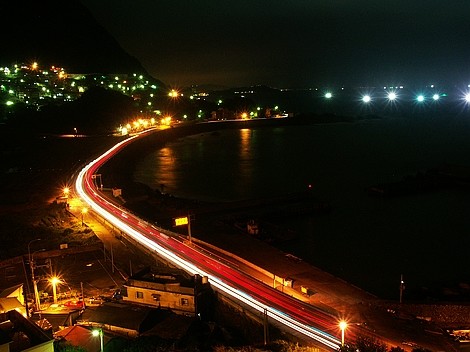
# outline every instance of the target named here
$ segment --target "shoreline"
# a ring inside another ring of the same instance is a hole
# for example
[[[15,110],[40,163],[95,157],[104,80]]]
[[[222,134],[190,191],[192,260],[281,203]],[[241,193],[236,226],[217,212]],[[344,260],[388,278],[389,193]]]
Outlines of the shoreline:
[[[301,258],[297,258],[270,244],[227,227],[223,222],[216,219],[211,219],[212,223],[209,228],[208,223],[197,218],[190,226],[194,229],[193,237],[240,257],[255,265],[279,276],[293,278],[295,284],[313,288],[313,294],[307,298],[309,302],[335,314],[346,315],[354,321],[365,321],[367,326],[378,331],[392,331],[397,324],[398,330],[405,329],[411,321],[418,324],[422,322],[418,318],[424,313],[432,317],[432,321],[443,327],[451,327],[451,321],[448,317],[454,312],[459,303],[443,302],[439,303],[435,302],[420,303],[411,301],[401,306],[397,301],[384,299],[371,293],[341,277],[336,276],[328,271]],[[196,208],[200,210],[209,206],[216,207],[217,203],[202,202],[179,198],[164,194],[145,185],[137,183],[131,181],[132,172],[127,169],[127,186],[123,187],[123,198],[127,201],[124,205],[139,215],[144,211],[150,216],[166,214],[168,220],[175,216],[188,214],[188,208]],[[125,161],[134,155],[137,149],[133,149],[119,161],[114,160],[113,165],[106,165],[111,168],[125,165],[130,166]],[[165,224],[156,225],[187,236],[186,228],[172,228],[170,221]],[[459,314],[460,324],[467,324],[465,318]],[[371,315],[376,316],[378,320],[368,321]],[[169,141],[168,136],[158,141],[161,145],[162,140]],[[464,316],[468,309],[461,309]],[[393,306],[393,315],[389,310]],[[424,336],[416,337],[417,341]]]
[[[207,234],[208,222],[196,213],[203,212],[209,207],[218,207],[213,203],[207,202],[192,198],[187,199],[176,197],[168,194],[162,195],[158,189],[153,189],[146,185],[133,183],[132,180],[132,170],[126,167],[127,178],[129,181],[127,190],[122,194],[134,211],[140,214],[144,214],[146,218],[151,219],[157,218],[158,224],[173,231],[179,231],[185,234],[185,229],[173,228],[171,221],[174,214],[177,216],[186,216],[190,210],[197,214],[192,227],[196,234],[199,226],[204,237],[211,238]],[[199,133],[210,133],[214,131],[214,128],[220,126],[226,128],[252,127],[251,121],[239,121],[236,123],[221,124],[215,123],[210,123],[205,126],[185,126],[186,133],[171,131],[171,134],[177,138],[187,135],[189,130],[190,134]],[[166,134],[164,138],[161,136],[150,137],[153,141],[146,141],[147,145],[152,144],[162,146],[171,139]],[[123,159],[122,165],[132,165],[135,155],[145,152],[144,148],[135,148],[134,151],[129,153],[129,159]],[[421,286],[416,286],[416,291],[411,291],[409,287],[407,293],[414,300],[424,300],[426,297],[420,294],[419,290]],[[437,282],[431,282],[432,288],[436,293],[435,299],[439,301],[446,301],[448,297],[436,296],[442,291],[438,291]],[[318,262],[311,263],[334,273],[340,277],[348,278],[349,276],[341,275],[341,271],[328,270],[328,266],[323,266]],[[286,246],[275,244],[277,248],[284,249],[288,252],[295,242]],[[452,283],[445,281],[438,287],[448,287],[452,289]],[[279,127],[281,121],[284,122],[288,120],[279,119],[273,122]],[[361,287],[365,287],[354,280],[354,274],[351,281]],[[273,119],[269,121],[261,121],[266,124],[271,123],[268,127],[272,126]],[[152,207],[145,203],[149,199],[151,199]],[[308,260],[307,257],[300,255],[293,251],[296,256],[302,257]],[[381,296],[381,294],[371,288],[370,291]],[[450,297],[452,301],[458,301],[457,297]],[[213,218],[213,224],[221,219]],[[216,229],[220,232],[220,223]],[[123,172],[118,176],[123,177]],[[235,232],[231,228],[229,232]],[[237,234],[242,233],[238,229]],[[356,122],[361,123],[361,119]],[[465,296],[460,297],[465,300]],[[176,130],[182,126],[173,129]]]
[[[195,125],[180,126],[170,129],[158,131],[132,144],[116,157],[110,160],[101,170],[106,188],[116,187],[122,189],[122,196],[128,209],[160,227],[186,235],[186,228],[174,228],[172,219],[194,213],[197,217],[191,226],[193,235],[205,241],[230,251],[229,242],[233,246],[237,245],[238,241],[222,240],[223,237],[235,237],[242,241],[246,240],[250,236],[250,240],[260,241],[278,251],[283,251],[276,244],[261,238],[244,233],[237,227],[227,223],[226,218],[232,218],[234,224],[237,220],[230,211],[230,207],[236,202],[214,202],[183,198],[164,193],[147,185],[133,180],[133,168],[128,166],[135,164],[135,155],[141,155],[150,148],[161,148],[167,143],[186,136],[204,133],[212,133],[219,130],[229,128],[234,129],[282,126],[294,124],[311,124],[315,122],[302,119],[279,119],[244,121],[231,121],[227,123],[211,123]],[[328,213],[330,209],[329,205],[314,199],[315,212]],[[330,123],[353,123],[363,119],[352,119],[348,121],[335,121]],[[246,204],[255,204],[258,199],[249,199]],[[318,267],[318,270],[328,271],[324,268]],[[296,240],[289,237],[287,240]],[[226,236],[220,236],[221,232]],[[314,267],[317,265],[308,263]],[[345,278],[340,279],[347,282]],[[244,220],[249,220],[245,216]]]

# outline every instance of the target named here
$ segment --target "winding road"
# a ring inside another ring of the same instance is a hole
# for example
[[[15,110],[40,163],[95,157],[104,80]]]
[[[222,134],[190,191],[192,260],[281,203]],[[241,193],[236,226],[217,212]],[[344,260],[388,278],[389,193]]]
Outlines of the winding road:
[[[239,270],[236,265],[232,266],[214,253],[202,250],[188,242],[184,236],[170,236],[161,232],[158,228],[129,212],[118,204],[113,202],[104,196],[97,186],[95,176],[101,166],[127,146],[139,138],[153,138],[149,132],[143,135],[135,135],[119,143],[91,162],[80,171],[75,182],[75,188],[77,193],[95,213],[102,217],[119,229],[134,241],[193,275],[197,274],[207,277],[212,287],[276,321],[284,326],[290,331],[294,330],[311,339],[313,344],[324,349],[337,351],[341,347],[340,333],[337,318],[313,306],[300,301],[258,280]]]

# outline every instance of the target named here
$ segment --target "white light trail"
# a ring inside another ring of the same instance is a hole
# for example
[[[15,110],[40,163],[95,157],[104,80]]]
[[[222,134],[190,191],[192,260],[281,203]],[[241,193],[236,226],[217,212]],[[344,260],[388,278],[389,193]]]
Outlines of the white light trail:
[[[338,350],[341,345],[339,339],[320,330],[297,321],[288,315],[278,310],[259,301],[248,294],[229,284],[222,279],[200,268],[194,263],[190,262],[147,237],[141,231],[150,231],[145,229],[145,221],[132,214],[110,202],[93,190],[94,186],[90,180],[93,173],[109,158],[120,148],[133,141],[137,136],[133,136],[117,144],[113,147],[83,168],[78,175],[75,184],[75,188],[77,193],[88,205],[95,212],[139,243],[145,247],[157,253],[177,266],[183,269],[192,275],[196,274],[207,277],[213,286],[258,311],[263,313],[266,309],[268,316],[282,324],[295,330],[334,350]],[[114,214],[99,204],[106,204],[107,207],[116,210]],[[129,225],[133,220],[139,230]],[[169,236],[162,237],[168,240]]]

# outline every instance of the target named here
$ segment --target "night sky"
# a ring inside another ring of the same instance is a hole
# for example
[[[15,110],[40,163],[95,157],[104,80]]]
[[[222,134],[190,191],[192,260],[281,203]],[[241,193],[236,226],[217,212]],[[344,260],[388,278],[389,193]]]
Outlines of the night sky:
[[[83,0],[99,23],[105,27],[130,54],[136,56],[152,76],[174,86],[185,86],[195,84],[211,84],[229,86],[264,84],[280,88],[294,88],[331,85],[438,84],[470,84],[470,48],[468,44],[470,31],[470,0],[396,0],[392,1],[362,0],[239,0],[235,1],[197,0],[139,0],[135,1]]]

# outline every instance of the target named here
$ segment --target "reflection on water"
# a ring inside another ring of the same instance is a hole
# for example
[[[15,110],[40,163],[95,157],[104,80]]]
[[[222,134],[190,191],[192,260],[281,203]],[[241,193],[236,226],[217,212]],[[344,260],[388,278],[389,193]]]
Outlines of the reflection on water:
[[[179,161],[173,157],[174,150],[171,148],[165,147],[156,152],[156,160],[161,166],[157,177],[151,184],[158,183],[160,191],[164,193],[169,189],[176,189],[177,187],[175,180],[177,180],[176,172],[179,166],[175,164]]]
[[[313,184],[313,192],[319,199],[329,202],[334,210],[330,215],[279,219],[279,224],[297,230],[300,234],[299,239],[281,248],[375,293],[398,300],[399,275],[403,274],[408,289],[445,281],[470,282],[467,255],[470,244],[470,218],[467,214],[470,207],[470,190],[463,188],[391,199],[370,198],[364,191],[366,187],[379,183],[399,180],[403,177],[445,162],[470,166],[469,121],[457,118],[421,120],[388,119],[351,124],[330,124],[311,126],[295,126],[259,129],[225,130],[215,134],[204,134],[183,138],[149,154],[137,163],[135,179],[157,189],[164,183],[166,192],[189,198],[224,201],[269,196],[302,190],[309,184]]]

